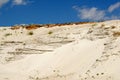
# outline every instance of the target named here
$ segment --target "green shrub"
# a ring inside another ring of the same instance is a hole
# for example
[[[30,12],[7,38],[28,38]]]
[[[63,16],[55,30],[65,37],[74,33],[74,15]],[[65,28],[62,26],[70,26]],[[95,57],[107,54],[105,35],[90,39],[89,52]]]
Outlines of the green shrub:
[[[5,35],[6,37],[12,35],[11,33],[6,33]]]
[[[32,31],[27,34],[29,35],[33,35],[34,33]]]
[[[52,34],[54,32],[50,31],[49,30],[48,34]]]
[[[5,30],[6,30],[6,28],[2,29]]]

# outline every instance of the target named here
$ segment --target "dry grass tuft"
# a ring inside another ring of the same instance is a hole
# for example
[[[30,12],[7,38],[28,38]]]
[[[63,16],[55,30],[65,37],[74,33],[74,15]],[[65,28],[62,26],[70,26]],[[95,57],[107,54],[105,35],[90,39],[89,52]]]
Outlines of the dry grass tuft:
[[[113,35],[115,37],[119,37],[120,36],[120,32],[114,32]]]

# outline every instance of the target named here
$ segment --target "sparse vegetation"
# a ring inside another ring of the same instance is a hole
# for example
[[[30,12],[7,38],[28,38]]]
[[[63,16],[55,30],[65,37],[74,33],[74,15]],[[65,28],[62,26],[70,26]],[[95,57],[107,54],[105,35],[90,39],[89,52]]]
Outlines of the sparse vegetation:
[[[111,26],[111,30],[112,29],[116,28],[116,26]]]
[[[32,31],[27,34],[29,35],[33,35],[34,33]]]
[[[114,32],[113,35],[115,37],[119,37],[120,36],[120,32]]]
[[[22,34],[24,32],[19,32]]]
[[[5,30],[6,30],[6,28],[2,29]]]
[[[12,29],[10,30],[15,30],[20,29],[20,26],[14,26],[10,28]]]
[[[106,24],[101,24],[101,27],[104,27],[105,25]]]
[[[12,33],[6,33],[5,35],[6,37],[12,35]]]
[[[104,73],[101,73],[101,75],[104,75]]]
[[[54,32],[50,31],[49,30],[48,34],[52,34]]]
[[[92,27],[97,26],[96,22],[95,24],[92,24]]]
[[[29,25],[25,27],[27,30],[31,30],[36,29],[42,27],[39,25],[38,25],[33,24]]]
[[[26,43],[23,43],[23,45],[26,45]]]
[[[98,76],[99,74],[100,73],[95,74]]]

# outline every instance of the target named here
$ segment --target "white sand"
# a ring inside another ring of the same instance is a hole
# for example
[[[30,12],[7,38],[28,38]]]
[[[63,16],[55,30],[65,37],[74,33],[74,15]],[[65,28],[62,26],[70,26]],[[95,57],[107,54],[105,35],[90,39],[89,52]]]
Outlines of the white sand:
[[[0,50],[0,80],[120,80],[120,68],[119,70],[120,64],[120,35],[116,36],[112,36],[114,32],[119,32],[120,28],[120,20],[114,20],[112,21],[108,21],[99,23],[87,24],[77,25],[73,25],[58,27],[57,26],[52,28],[41,28],[34,30],[32,30],[34,34],[32,35],[28,35],[28,31],[24,29],[15,30],[11,30],[7,28],[7,30],[3,30],[4,27],[0,28],[0,45],[1,43]],[[13,35],[7,36],[4,35],[8,33],[10,33]],[[54,32],[52,34],[48,34],[49,30],[50,31]],[[8,41],[14,41],[17,43],[11,43]],[[106,25],[102,28],[101,26],[102,24]],[[110,27],[115,26],[114,30]],[[98,24],[94,26],[93,25],[93,24]]]

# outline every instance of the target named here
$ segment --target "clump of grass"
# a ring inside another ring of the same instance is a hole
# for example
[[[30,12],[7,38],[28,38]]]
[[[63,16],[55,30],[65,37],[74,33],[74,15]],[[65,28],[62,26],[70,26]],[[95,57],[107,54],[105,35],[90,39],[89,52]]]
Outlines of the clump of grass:
[[[104,27],[105,25],[106,24],[101,24],[101,27]]]
[[[23,43],[23,45],[26,45],[26,43]]]
[[[29,35],[33,35],[34,33],[32,31],[27,34]]]
[[[54,32],[50,31],[49,30],[48,34],[52,34]]]
[[[5,35],[6,37],[12,35],[11,33],[6,33]]]
[[[97,26],[96,22],[95,24],[92,24],[92,27]]]
[[[104,73],[101,73],[101,75],[104,75]]]
[[[99,73],[95,74],[98,76],[99,76]]]
[[[2,29],[5,30],[6,30],[6,28]]]
[[[112,29],[116,28],[116,26],[111,26]]]
[[[24,32],[19,32],[22,34]]]
[[[113,35],[115,37],[119,37],[120,36],[120,32],[114,32]]]

